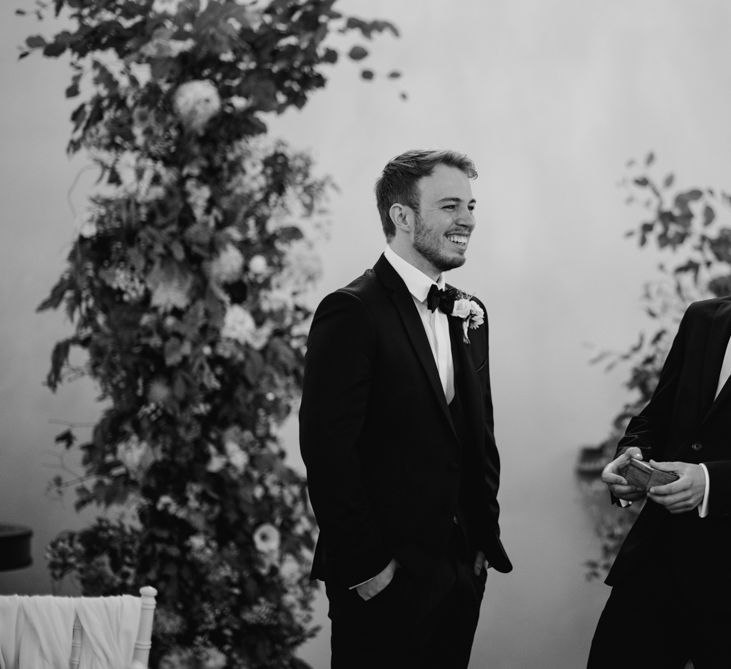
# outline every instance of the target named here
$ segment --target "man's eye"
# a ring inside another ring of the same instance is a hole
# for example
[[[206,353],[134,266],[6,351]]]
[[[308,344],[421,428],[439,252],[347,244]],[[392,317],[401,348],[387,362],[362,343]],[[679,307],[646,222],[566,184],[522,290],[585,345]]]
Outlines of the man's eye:
[[[443,209],[450,211],[451,211],[455,210],[456,206],[456,205],[451,204],[449,205],[444,205]]]

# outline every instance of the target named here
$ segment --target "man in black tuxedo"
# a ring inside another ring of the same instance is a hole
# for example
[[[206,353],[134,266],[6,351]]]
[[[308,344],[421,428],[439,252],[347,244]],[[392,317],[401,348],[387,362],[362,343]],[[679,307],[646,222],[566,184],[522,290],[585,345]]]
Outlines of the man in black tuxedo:
[[[678,473],[677,481],[649,489],[646,503],[620,550],[606,581],[613,588],[595,632],[588,665],[590,669],[683,669],[691,659],[696,669],[728,669],[731,665],[731,464],[731,343],[731,297],[696,302],[687,309],[663,368],[655,392],[645,409],[630,421],[626,432],[618,445],[617,456],[604,470],[602,476],[616,500],[623,504],[642,500],[646,493],[631,486],[620,472],[631,457],[647,460],[658,469]]]
[[[498,513],[499,458],[493,434],[493,414],[489,375],[487,320],[481,303],[445,286],[443,273],[464,263],[467,246],[475,225],[470,181],[477,173],[468,157],[448,151],[409,151],[389,161],[376,185],[377,203],[388,246],[373,268],[323,300],[316,311],[309,336],[300,417],[300,444],[307,471],[310,496],[320,530],[311,575],[326,582],[332,625],[332,667],[336,669],[436,668],[455,669],[467,667],[488,567],[507,573],[512,567],[499,538]]]

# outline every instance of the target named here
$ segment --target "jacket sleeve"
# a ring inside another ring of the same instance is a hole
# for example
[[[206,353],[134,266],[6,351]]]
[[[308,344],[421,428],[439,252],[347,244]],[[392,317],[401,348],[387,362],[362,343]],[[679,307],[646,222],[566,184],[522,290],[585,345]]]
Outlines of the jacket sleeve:
[[[324,542],[328,569],[342,586],[351,587],[372,578],[386,566],[392,557],[381,536],[363,481],[359,449],[371,391],[375,353],[375,339],[373,325],[366,309],[359,297],[346,291],[338,291],[326,297],[316,311],[309,335],[300,412],[300,445],[307,472],[309,495]]]
[[[683,361],[688,323],[693,304],[685,312],[661,371],[657,385],[648,403],[642,411],[630,420],[623,437],[619,440],[615,456],[617,457],[630,447],[639,447],[645,461],[655,457],[665,443],[673,411]]]

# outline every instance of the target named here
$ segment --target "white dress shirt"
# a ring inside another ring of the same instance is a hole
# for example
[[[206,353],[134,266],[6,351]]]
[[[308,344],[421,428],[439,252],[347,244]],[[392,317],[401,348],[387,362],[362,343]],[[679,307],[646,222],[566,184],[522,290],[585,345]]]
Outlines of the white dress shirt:
[[[454,396],[454,373],[448,320],[447,315],[438,309],[430,312],[425,301],[432,284],[443,290],[445,286],[444,276],[440,275],[436,282],[401,257],[388,246],[384,253],[387,260],[405,283],[412,297],[420,317],[433,354],[447,402],[451,402]]]

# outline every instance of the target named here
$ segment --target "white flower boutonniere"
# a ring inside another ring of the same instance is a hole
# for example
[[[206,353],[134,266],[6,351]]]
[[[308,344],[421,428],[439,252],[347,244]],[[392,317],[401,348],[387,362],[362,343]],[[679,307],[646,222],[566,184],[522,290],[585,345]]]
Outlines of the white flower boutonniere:
[[[471,329],[477,329],[485,322],[485,313],[481,306],[467,295],[461,294],[455,301],[451,312],[451,316],[463,319],[463,339],[466,344],[469,344],[468,331]]]

